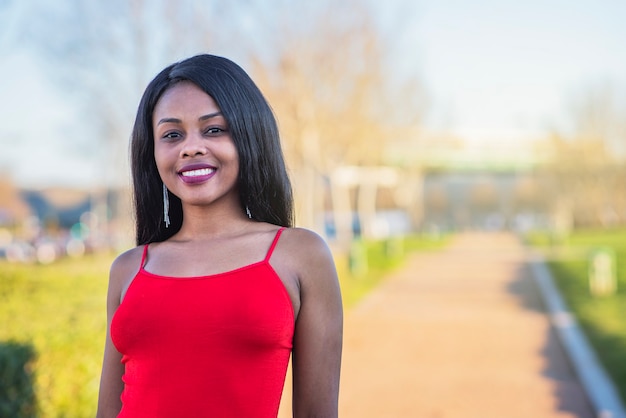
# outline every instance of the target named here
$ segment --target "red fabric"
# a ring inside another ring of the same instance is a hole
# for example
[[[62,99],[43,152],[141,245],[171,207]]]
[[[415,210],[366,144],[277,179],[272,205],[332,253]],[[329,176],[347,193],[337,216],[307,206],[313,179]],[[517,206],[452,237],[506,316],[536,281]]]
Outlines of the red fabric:
[[[123,404],[119,417],[131,418],[144,417],[264,417],[277,417],[278,410],[291,349],[294,330],[294,313],[289,296],[281,281],[269,263],[269,259],[283,229],[278,232],[265,260],[229,272],[208,276],[189,278],[174,278],[155,275],[143,270],[144,260],[114,317],[111,326],[111,337],[125,364]]]

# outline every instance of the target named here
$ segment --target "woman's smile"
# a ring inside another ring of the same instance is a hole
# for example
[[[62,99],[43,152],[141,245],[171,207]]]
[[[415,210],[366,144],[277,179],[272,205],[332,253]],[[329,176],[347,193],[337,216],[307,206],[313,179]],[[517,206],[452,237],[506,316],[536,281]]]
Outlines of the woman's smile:
[[[217,171],[215,167],[210,166],[202,164],[194,164],[192,165],[186,166],[178,172],[179,175],[182,181],[188,184],[197,184],[205,182],[212,178]]]

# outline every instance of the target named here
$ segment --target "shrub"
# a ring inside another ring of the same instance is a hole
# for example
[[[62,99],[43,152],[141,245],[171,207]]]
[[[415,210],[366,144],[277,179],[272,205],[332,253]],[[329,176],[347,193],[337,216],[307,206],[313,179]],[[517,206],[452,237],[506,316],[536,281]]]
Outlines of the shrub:
[[[32,370],[32,365],[35,355],[35,351],[32,345],[15,342],[0,342],[0,417],[10,417],[21,418],[37,416],[36,400],[34,386],[34,378]]]

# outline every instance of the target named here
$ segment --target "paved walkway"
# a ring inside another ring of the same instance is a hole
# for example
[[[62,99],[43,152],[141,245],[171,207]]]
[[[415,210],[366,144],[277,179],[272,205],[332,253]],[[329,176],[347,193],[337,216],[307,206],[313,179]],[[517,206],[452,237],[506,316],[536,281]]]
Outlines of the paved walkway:
[[[550,325],[529,268],[525,263],[524,250],[513,236],[502,234],[466,234],[460,236],[444,251],[416,256],[353,309],[346,313],[340,403],[340,418],[380,418],[393,417],[448,418],[508,418],[593,417],[592,409]]]

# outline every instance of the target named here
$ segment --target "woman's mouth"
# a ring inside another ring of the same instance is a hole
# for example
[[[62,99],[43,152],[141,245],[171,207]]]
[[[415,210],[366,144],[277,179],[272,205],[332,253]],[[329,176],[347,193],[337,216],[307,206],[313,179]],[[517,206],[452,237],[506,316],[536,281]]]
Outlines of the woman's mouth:
[[[213,167],[207,166],[197,167],[193,167],[189,166],[191,167],[186,167],[179,171],[179,175],[183,182],[190,184],[201,183],[206,181],[212,177],[217,170]]]

